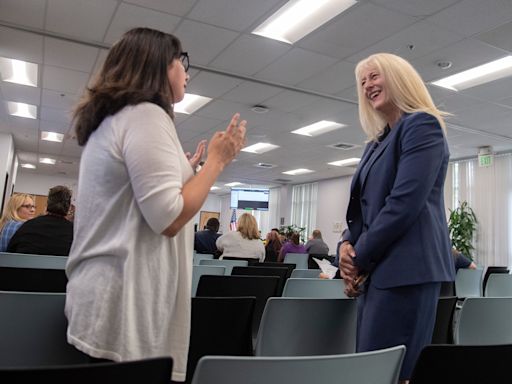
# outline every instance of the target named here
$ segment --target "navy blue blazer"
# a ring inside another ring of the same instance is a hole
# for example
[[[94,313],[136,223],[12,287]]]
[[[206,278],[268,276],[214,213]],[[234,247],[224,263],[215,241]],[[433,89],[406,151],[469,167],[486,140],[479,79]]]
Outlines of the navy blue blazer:
[[[356,256],[353,261],[362,273],[369,272],[373,283],[377,288],[385,288],[454,280],[455,274],[444,204],[444,185],[449,157],[449,151],[441,126],[435,117],[426,113],[404,114],[381,143],[371,142],[366,146],[363,156],[352,181],[351,196],[347,212],[348,230],[343,238],[354,246]]]

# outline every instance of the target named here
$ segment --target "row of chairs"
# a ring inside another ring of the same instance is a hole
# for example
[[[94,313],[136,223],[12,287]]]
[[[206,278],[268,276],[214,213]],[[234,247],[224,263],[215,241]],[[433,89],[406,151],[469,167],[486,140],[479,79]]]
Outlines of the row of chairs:
[[[455,293],[459,298],[474,297],[480,297],[484,296],[489,297],[501,297],[512,296],[512,275],[510,275],[508,267],[496,267],[490,266],[485,269],[459,269],[457,273],[454,285],[455,289]]]

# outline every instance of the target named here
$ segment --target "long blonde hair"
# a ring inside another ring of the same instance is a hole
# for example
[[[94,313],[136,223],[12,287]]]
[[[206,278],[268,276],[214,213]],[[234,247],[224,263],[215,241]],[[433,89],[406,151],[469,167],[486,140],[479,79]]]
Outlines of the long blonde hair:
[[[0,233],[2,230],[6,223],[11,220],[23,222],[27,220],[21,218],[18,213],[19,208],[24,204],[26,199],[29,198],[34,202],[35,200],[33,196],[29,194],[21,193],[14,193],[10,198],[4,209],[2,216],[0,220]]]
[[[241,233],[242,237],[250,240],[259,239],[259,232],[257,222],[253,215],[247,213],[243,213],[239,218],[237,226],[237,230]]]
[[[437,118],[444,132],[446,133],[446,126],[443,117],[450,114],[437,109],[421,77],[408,61],[396,55],[387,53],[377,53],[359,62],[355,69],[355,73],[359,105],[359,117],[362,128],[370,141],[375,140],[383,131],[387,123],[382,114],[373,108],[366,96],[363,88],[361,84],[363,70],[369,67],[375,68],[385,79],[388,92],[392,102],[402,111],[407,113],[422,112],[430,114]]]

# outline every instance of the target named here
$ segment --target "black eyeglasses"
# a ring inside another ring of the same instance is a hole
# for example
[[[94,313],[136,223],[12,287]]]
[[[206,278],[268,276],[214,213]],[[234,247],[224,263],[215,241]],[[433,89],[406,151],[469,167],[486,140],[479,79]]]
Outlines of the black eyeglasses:
[[[180,60],[184,68],[185,72],[188,72],[189,66],[189,59],[188,52],[181,52],[180,56]]]

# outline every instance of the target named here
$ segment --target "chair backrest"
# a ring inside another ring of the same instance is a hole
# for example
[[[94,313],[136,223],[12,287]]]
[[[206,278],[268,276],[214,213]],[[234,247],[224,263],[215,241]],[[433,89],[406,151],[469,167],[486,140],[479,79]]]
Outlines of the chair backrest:
[[[0,267],[22,268],[45,269],[65,269],[68,258],[67,256],[36,255],[30,254],[12,253],[0,252]]]
[[[282,384],[286,383],[301,384],[333,384],[333,382],[346,383],[365,383],[396,384],[405,351],[404,345],[382,350],[352,354],[299,357],[251,357],[209,356],[203,357],[199,362],[192,383],[197,384],[238,384],[242,383],[265,384]]]
[[[67,327],[67,321],[64,314],[65,294],[61,293],[46,293],[0,292],[0,366],[7,367],[54,365],[67,364],[76,364],[88,361],[86,356],[67,343],[66,337]]]
[[[486,286],[488,282],[489,277],[493,274],[509,274],[510,270],[507,266],[488,266],[485,270],[482,286],[483,288],[483,292],[485,293]]]
[[[512,275],[506,274],[498,274],[494,273],[489,276],[485,290],[485,297],[512,297]]]
[[[187,382],[191,381],[198,361],[202,356],[210,355],[252,356],[252,343],[252,322],[256,297],[194,297],[192,301],[192,313],[190,342],[187,365]]]
[[[259,259],[255,258],[243,257],[238,257],[228,256],[222,257],[221,255],[223,261],[224,260],[245,260],[248,262],[248,266],[251,266],[257,264],[255,263],[259,263]]]
[[[304,356],[355,353],[357,310],[357,300],[345,299],[291,298],[284,298],[269,298],[262,317],[255,352],[256,356]]]
[[[330,298],[334,299],[339,298],[348,298],[344,292],[344,287],[343,280],[339,279],[321,279],[315,278],[311,279],[305,278],[291,278],[286,281],[282,296],[285,297],[299,297],[322,298]]]
[[[0,267],[0,290],[5,291],[39,292],[48,292],[65,293],[68,280],[64,269],[29,268],[9,267]]]
[[[204,254],[194,253],[193,258],[193,264],[195,265],[199,265],[201,260],[212,260],[214,259],[214,255],[212,254]]]
[[[252,266],[261,267],[285,267],[289,270],[288,271],[287,279],[291,276],[292,272],[296,267],[296,265],[292,263],[271,262],[260,262],[255,264]]]
[[[456,296],[455,288],[455,284],[454,281],[448,281],[444,282],[441,282],[440,297],[449,297]]]
[[[92,364],[87,363],[78,365],[58,366],[30,368],[14,368],[4,369],[0,368],[0,382],[6,383],[23,382],[27,383],[32,382],[43,382],[58,384],[72,383],[77,384],[106,383],[118,383],[129,384],[144,383],[167,384],[170,382],[173,362],[171,356],[141,360],[122,362],[111,362]]]
[[[294,269],[291,274],[291,278],[318,278],[321,271],[317,269]]]
[[[231,275],[238,275],[261,276],[275,276],[279,277],[279,283],[278,290],[276,294],[277,296],[281,296],[287,277],[288,272],[288,268],[284,267],[263,267],[249,266],[247,267],[233,267]]]
[[[485,297],[480,298],[467,298],[464,302],[461,309],[458,323],[455,333],[455,343],[463,345],[481,345],[504,344],[512,344],[512,297],[503,297],[499,298]]]
[[[277,295],[279,283],[279,277],[275,276],[208,276],[206,275],[201,277],[197,290],[196,297],[229,297],[252,296],[256,297],[256,301],[253,318],[253,339],[257,334],[262,314],[268,298]]]
[[[299,269],[308,269],[308,260],[309,256],[308,254],[292,253],[287,253],[284,259],[284,263],[291,263],[296,264],[296,268]]]
[[[199,265],[223,266],[226,268],[225,273],[226,275],[230,275],[233,267],[236,266],[248,266],[248,261],[244,260],[222,260],[218,259],[208,260],[202,259],[204,260],[200,260]]]
[[[483,269],[459,269],[456,274],[455,285],[456,295],[458,298],[477,297],[482,297],[482,283]]]
[[[435,324],[432,339],[432,344],[449,344],[453,343],[453,317],[455,308],[457,301],[457,297],[454,296],[450,297],[440,297],[438,300]]]
[[[196,294],[197,288],[200,278],[202,275],[224,275],[225,273],[226,267],[222,266],[198,265],[193,265],[192,282],[192,287],[191,294],[193,298]]]
[[[410,384],[422,384],[445,383],[461,384],[470,383],[493,383],[508,382],[510,379],[510,356],[512,356],[512,345],[429,345],[423,349],[417,361],[411,377]]]

